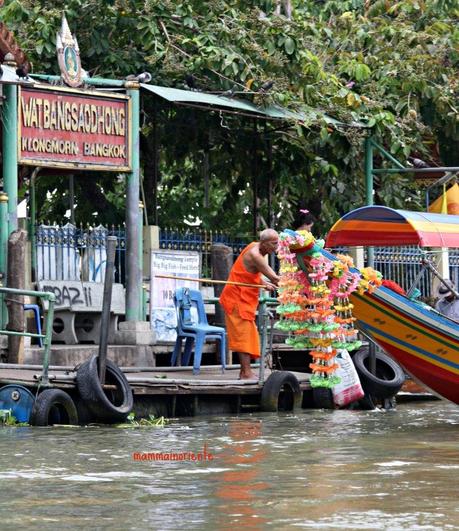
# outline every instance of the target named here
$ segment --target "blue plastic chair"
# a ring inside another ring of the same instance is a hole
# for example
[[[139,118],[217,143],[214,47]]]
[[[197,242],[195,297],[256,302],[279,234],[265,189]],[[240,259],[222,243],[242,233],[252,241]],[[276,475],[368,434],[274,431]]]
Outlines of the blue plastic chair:
[[[42,333],[40,314],[40,309],[38,305],[36,304],[24,304],[23,307],[24,311],[33,311],[34,313],[35,322],[36,326],[37,334],[41,335]],[[38,338],[39,346],[42,347],[43,343],[42,338]]]
[[[223,373],[225,368],[226,346],[226,331],[223,327],[212,326],[208,324],[207,318],[201,293],[197,290],[192,290],[188,288],[179,288],[175,291],[174,298],[174,302],[177,314],[177,337],[171,360],[171,367],[176,364],[182,349],[182,340],[186,338],[183,361],[183,365],[188,365],[190,360],[193,342],[195,341],[195,347],[193,367],[193,374],[199,374],[204,343],[208,339],[215,339],[219,340],[221,363]],[[194,307],[197,312],[191,312]]]

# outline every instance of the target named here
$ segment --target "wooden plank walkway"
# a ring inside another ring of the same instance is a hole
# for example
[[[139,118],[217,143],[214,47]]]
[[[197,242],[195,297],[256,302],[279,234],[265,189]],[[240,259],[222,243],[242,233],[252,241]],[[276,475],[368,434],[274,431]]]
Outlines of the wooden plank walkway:
[[[258,382],[258,378],[251,380],[238,380],[239,368],[228,368],[222,374],[220,366],[202,366],[200,374],[194,376],[191,368],[170,367],[142,368],[138,371],[136,367],[123,368],[125,375],[133,390],[134,394],[143,395],[201,394],[233,394],[237,395],[260,394],[262,386]],[[37,386],[42,370],[37,366],[25,368],[19,365],[13,367],[9,364],[0,364],[0,384],[14,383],[29,386]],[[66,389],[75,387],[76,370],[68,367],[50,366],[49,375],[50,384],[54,387]],[[306,390],[310,388],[309,381],[310,373],[293,372],[299,381],[301,390]],[[265,380],[269,377],[271,370],[265,369]],[[253,371],[258,375],[258,368]]]

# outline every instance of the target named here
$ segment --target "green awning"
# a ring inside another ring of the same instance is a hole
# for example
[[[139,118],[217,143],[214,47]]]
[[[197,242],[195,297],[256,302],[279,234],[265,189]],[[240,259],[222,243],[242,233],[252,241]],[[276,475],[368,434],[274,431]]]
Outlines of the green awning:
[[[246,101],[198,91],[184,90],[153,85],[145,84],[141,84],[141,87],[172,103],[189,105],[190,106],[210,106],[222,111],[227,109],[244,113],[249,113],[254,114],[265,115],[262,109],[251,103]]]
[[[171,88],[148,84],[141,84],[142,88],[166,100],[171,103],[182,105],[213,109],[218,111],[257,116],[262,118],[269,119],[311,123],[322,119],[327,123],[332,125],[361,127],[365,127],[364,124],[356,123],[347,124],[339,121],[329,116],[322,111],[313,109],[304,105],[302,111],[293,111],[274,105],[263,107],[241,99],[197,91]]]

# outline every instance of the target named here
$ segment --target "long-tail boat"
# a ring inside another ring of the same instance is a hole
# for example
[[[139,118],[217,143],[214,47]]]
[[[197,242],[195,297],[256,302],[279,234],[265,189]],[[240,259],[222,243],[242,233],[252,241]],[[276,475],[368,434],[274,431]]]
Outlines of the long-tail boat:
[[[439,396],[459,405],[459,324],[424,305],[383,286],[371,293],[353,294],[354,314],[357,319],[357,325],[367,337],[376,343],[404,367],[409,374]],[[417,245],[421,247],[448,248],[459,248],[459,216],[397,210],[382,206],[371,206],[354,210],[345,215],[331,228],[325,243],[326,248],[346,246],[394,246]],[[333,260],[333,255],[325,250],[323,252]]]

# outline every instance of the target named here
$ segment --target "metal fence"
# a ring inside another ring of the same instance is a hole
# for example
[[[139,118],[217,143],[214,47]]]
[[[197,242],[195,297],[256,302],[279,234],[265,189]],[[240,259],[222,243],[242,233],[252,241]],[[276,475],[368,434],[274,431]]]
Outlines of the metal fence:
[[[382,274],[383,278],[395,281],[407,291],[411,286],[423,268],[421,260],[425,257],[433,259],[433,255],[430,255],[418,247],[410,247],[376,247],[374,255],[374,268]],[[432,296],[432,279],[428,271],[425,271],[416,287],[421,291],[422,297],[429,298]]]
[[[35,258],[36,280],[79,280],[100,282],[104,280],[106,256],[106,239],[109,234],[117,237],[117,246],[115,266],[115,282],[125,283],[125,259],[126,239],[124,227],[77,227],[71,224],[67,224],[61,227],[56,225],[38,225],[35,230]],[[201,275],[211,277],[211,246],[216,243],[221,243],[231,247],[235,258],[251,240],[251,236],[231,237],[219,231],[203,231],[196,229],[182,231],[170,228],[159,230],[159,245],[161,249],[188,251],[195,251],[201,253]],[[374,266],[387,279],[394,280],[407,290],[412,284],[422,268],[421,259],[426,256],[434,259],[434,252],[429,253],[417,247],[376,247]],[[459,249],[449,249],[450,278],[459,286]],[[427,271],[422,277],[418,286],[424,298],[432,296],[432,280]],[[345,247],[333,251],[346,253]]]
[[[192,229],[184,231],[180,231],[170,228],[160,229],[159,240],[160,249],[191,251],[196,251],[201,253],[201,273],[203,276],[210,277],[212,272],[211,265],[211,247],[213,244],[220,243],[232,248],[235,259],[244,247],[253,239],[249,236],[231,237],[219,231],[201,231],[197,229]]]
[[[450,279],[454,282],[456,286],[459,286],[459,248],[449,249],[449,261],[450,275]]]
[[[45,280],[77,280],[97,282],[103,282],[105,274],[106,254],[106,236],[113,235],[117,237],[117,245],[115,263],[115,282],[124,284],[125,276],[125,258],[126,240],[124,227],[77,227],[69,223],[64,226],[50,225],[39,225],[35,227],[34,241],[35,265],[35,277],[36,281]]]
[[[437,296],[432,290],[433,276],[427,269],[422,267],[422,259],[427,257],[435,266],[435,260],[438,250],[428,250],[413,246],[399,247],[374,247],[374,268],[381,273],[384,279],[393,280],[408,291],[421,272],[423,272],[416,286],[421,292],[423,299],[431,298]],[[459,248],[448,249],[449,265],[449,277],[454,281],[456,285],[459,285]],[[334,253],[349,253],[349,248],[333,248]],[[365,261],[367,258],[367,253],[365,248]]]

